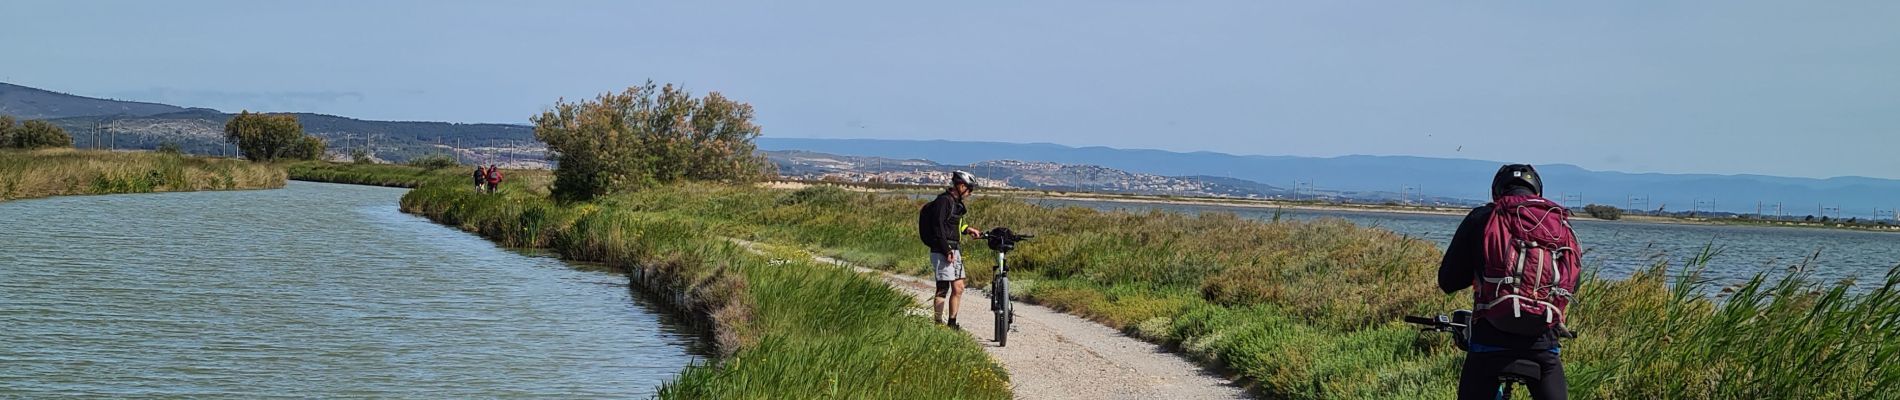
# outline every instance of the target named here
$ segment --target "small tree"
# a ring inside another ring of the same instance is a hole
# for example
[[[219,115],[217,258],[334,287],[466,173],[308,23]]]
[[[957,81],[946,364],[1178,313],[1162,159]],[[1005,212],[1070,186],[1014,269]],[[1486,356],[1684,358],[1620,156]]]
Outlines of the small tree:
[[[171,154],[175,155],[183,153],[183,149],[178,143],[171,141],[164,141],[156,148],[157,152],[165,154]]]
[[[572,103],[562,101],[533,119],[536,137],[548,145],[556,165],[553,195],[564,200],[583,200],[618,191],[683,180],[756,181],[769,174],[768,163],[755,153],[754,139],[760,135],[761,128],[752,122],[754,112],[750,105],[733,101],[716,92],[699,99],[671,84],[661,87],[649,81],[644,85],[598,96],[595,100]]]
[[[63,129],[51,123],[41,120],[28,120],[16,128],[8,128],[5,135],[7,139],[4,147],[24,149],[34,149],[58,147],[72,147],[73,139]],[[11,121],[6,121],[7,125],[11,125]]]
[[[283,159],[312,160],[322,157],[326,145],[321,139],[305,134],[301,125],[294,115],[253,113],[242,111],[239,115],[235,116],[225,126],[226,141],[238,147],[244,158],[253,161],[273,161]]]

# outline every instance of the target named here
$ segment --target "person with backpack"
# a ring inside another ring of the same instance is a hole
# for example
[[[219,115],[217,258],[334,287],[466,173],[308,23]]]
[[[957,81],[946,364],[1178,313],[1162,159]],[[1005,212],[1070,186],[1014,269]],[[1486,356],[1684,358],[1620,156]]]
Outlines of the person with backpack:
[[[1516,164],[1501,166],[1491,185],[1492,203],[1473,209],[1460,224],[1445,253],[1438,274],[1438,285],[1447,294],[1470,287],[1474,289],[1474,320],[1470,327],[1469,350],[1462,369],[1457,398],[1462,399],[1496,399],[1499,376],[1510,365],[1523,359],[1536,363],[1541,376],[1527,388],[1533,399],[1567,399],[1567,386],[1557,338],[1569,335],[1565,313],[1578,288],[1581,251],[1568,220],[1569,210],[1542,197],[1543,183],[1532,165]]]
[[[483,192],[487,174],[484,167],[478,164],[475,167],[472,175],[474,184],[474,188],[477,193]]]
[[[959,246],[960,235],[967,234],[980,239],[983,233],[960,222],[967,211],[964,202],[977,186],[973,174],[963,171],[953,171],[952,184],[946,191],[922,207],[919,212],[919,229],[920,239],[929,249],[936,287],[933,303],[933,317],[936,323],[943,324],[953,329],[960,329],[957,319],[961,295],[965,287],[966,274],[962,262]],[[946,303],[949,309],[948,323],[944,318]]]
[[[491,164],[488,168],[486,176],[487,190],[490,194],[495,193],[498,188],[499,184],[502,180],[502,174],[497,165]]]

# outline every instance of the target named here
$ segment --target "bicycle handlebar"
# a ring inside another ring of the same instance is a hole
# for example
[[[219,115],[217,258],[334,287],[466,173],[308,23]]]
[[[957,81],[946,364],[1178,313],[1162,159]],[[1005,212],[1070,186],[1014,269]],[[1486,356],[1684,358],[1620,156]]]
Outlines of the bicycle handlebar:
[[[1426,325],[1435,326],[1440,325],[1438,321],[1434,319],[1420,316],[1406,316],[1402,318],[1405,322],[1422,325]]]

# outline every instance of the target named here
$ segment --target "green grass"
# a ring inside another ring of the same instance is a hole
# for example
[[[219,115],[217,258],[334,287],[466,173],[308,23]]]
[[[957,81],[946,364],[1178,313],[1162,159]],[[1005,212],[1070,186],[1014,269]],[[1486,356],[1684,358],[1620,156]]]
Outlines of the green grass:
[[[54,196],[187,191],[281,188],[285,183],[285,172],[281,167],[246,162],[241,160],[187,156],[152,152],[119,152],[65,149],[44,149],[40,150],[0,150],[0,201]]]
[[[472,169],[454,168],[433,169],[397,164],[356,164],[321,161],[305,161],[287,164],[288,177],[293,180],[410,188],[414,188],[436,180],[450,181],[458,178],[462,181],[469,181]]]
[[[995,399],[1010,398],[1006,375],[968,336],[932,325],[927,319],[910,313],[918,306],[911,298],[871,277],[800,258],[772,258],[742,250],[720,234],[736,227],[726,220],[628,207],[651,199],[645,194],[606,197],[594,203],[558,204],[548,200],[546,174],[513,174],[498,195],[478,194],[456,179],[429,180],[403,197],[401,209],[484,235],[506,246],[552,248],[567,259],[600,262],[625,269],[646,287],[670,298],[675,305],[710,320],[721,357],[715,362],[690,366],[661,390],[660,398],[872,398],[895,399],[932,398]],[[698,190],[699,185],[676,190]]]
[[[1201,214],[1104,212],[1076,207],[1048,208],[1009,199],[980,197],[971,204],[973,226],[1008,226],[1040,236],[1012,253],[1024,299],[1095,320],[1148,340],[1176,347],[1191,357],[1236,373],[1267,398],[1450,398],[1462,356],[1442,335],[1421,334],[1397,321],[1403,315],[1436,313],[1468,306],[1469,294],[1440,295],[1434,282],[1439,251],[1429,242],[1341,221],[1253,221],[1222,213]],[[1566,342],[1564,355],[1573,393],[1589,398],[1880,398],[1891,392],[1900,372],[1890,361],[1900,349],[1900,297],[1890,293],[1899,280],[1890,277],[1882,289],[1865,295],[1847,295],[1847,283],[1819,284],[1802,272],[1766,272],[1712,300],[1696,276],[1709,257],[1704,254],[1682,260],[1659,259],[1652,269],[1623,280],[1587,279],[1572,314],[1582,338]],[[797,246],[882,269],[919,275],[925,271],[923,246],[915,239],[915,212],[924,200],[827,188],[786,191],[711,185],[683,185],[654,189],[601,202],[604,207],[703,221],[706,229],[758,241]],[[986,285],[990,272],[979,264],[971,266],[973,285]],[[969,245],[972,260],[992,259],[981,246]]]

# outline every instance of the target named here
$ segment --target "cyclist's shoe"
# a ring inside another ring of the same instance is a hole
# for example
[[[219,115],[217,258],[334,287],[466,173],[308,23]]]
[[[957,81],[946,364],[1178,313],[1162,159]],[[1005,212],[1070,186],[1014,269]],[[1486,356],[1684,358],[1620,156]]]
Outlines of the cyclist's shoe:
[[[961,330],[961,328],[957,323],[956,319],[950,319],[946,324],[947,327],[957,330]]]

